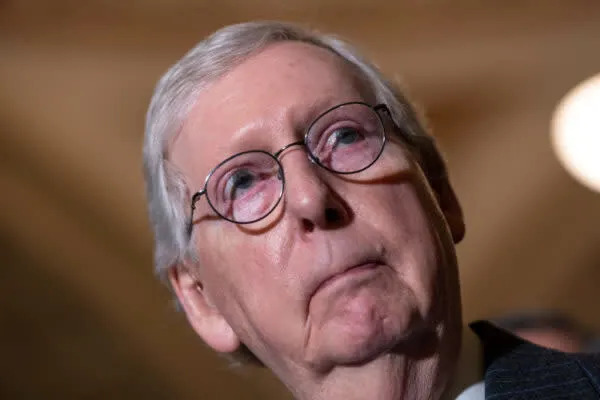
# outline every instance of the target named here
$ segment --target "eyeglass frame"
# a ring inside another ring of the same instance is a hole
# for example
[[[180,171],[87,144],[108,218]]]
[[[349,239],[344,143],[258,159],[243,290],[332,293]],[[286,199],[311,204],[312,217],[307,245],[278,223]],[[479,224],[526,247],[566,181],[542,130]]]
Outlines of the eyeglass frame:
[[[356,101],[352,101],[339,104],[328,109],[317,116],[307,128],[302,140],[290,143],[282,147],[274,153],[259,149],[255,150],[247,150],[232,155],[223,160],[213,167],[204,180],[203,188],[192,195],[191,202],[191,207],[190,220],[188,228],[188,232],[190,235],[193,228],[193,216],[196,205],[201,196],[206,195],[207,202],[212,209],[219,217],[236,224],[241,225],[250,224],[261,220],[265,218],[275,210],[280,202],[285,191],[285,176],[283,166],[278,157],[287,149],[294,146],[303,146],[311,162],[332,173],[340,175],[349,175],[361,172],[372,166],[379,158],[384,150],[386,142],[386,134],[385,123],[380,113],[382,111],[391,116],[390,110],[386,104],[381,103],[374,106],[364,102]],[[281,181],[281,191],[278,198],[268,212],[259,218],[250,221],[240,222],[233,220],[222,215],[211,202],[210,198],[207,194],[207,188],[208,182],[215,171],[220,167],[234,158],[249,153],[263,153],[274,159],[278,167],[278,177]],[[339,107],[355,104],[366,106],[374,111],[378,117],[383,131],[381,148],[375,158],[366,166],[357,170],[349,172],[339,172],[328,167],[322,164],[319,159],[315,156],[307,145],[307,138],[313,126],[325,115]]]

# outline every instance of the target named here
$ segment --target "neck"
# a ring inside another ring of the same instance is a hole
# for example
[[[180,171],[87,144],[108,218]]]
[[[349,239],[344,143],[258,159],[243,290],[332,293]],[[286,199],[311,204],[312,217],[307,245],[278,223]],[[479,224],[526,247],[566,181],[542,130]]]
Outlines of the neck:
[[[475,334],[468,328],[464,328],[462,334],[462,344],[457,363],[454,369],[454,374],[447,390],[442,398],[444,400],[455,400],[464,390],[478,382],[483,380],[483,352],[479,341]]]
[[[307,365],[287,364],[286,369],[270,367],[298,400],[365,400],[369,399],[388,400],[439,400],[446,391],[455,369],[461,342],[460,331],[447,335],[440,327],[438,330],[424,333],[398,344],[393,348],[368,361],[358,364],[338,364],[327,369],[306,368]]]
[[[432,388],[439,388],[444,386],[444,382],[437,382],[440,378],[438,372],[438,357],[414,360],[403,355],[393,354],[386,354],[360,366],[338,366],[322,376],[309,379],[310,384],[292,385],[296,389],[301,387],[301,391],[293,390],[295,397],[300,400],[353,400],[376,399],[380,400],[423,399],[437,399],[441,393],[434,393]]]

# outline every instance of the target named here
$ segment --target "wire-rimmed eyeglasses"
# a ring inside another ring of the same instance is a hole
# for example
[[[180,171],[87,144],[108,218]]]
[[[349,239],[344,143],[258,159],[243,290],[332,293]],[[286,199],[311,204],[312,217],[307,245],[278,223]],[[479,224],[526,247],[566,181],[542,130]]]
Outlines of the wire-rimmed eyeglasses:
[[[284,193],[285,179],[283,167],[278,159],[282,152],[293,146],[304,146],[310,161],[329,171],[338,174],[353,174],[363,171],[375,163],[383,151],[386,140],[384,125],[380,112],[390,112],[384,103],[374,106],[361,102],[348,102],[333,107],[320,114],[309,126],[302,140],[288,144],[272,154],[262,150],[253,150],[241,152],[228,157],[211,170],[205,180],[203,189],[193,195],[191,201],[191,212],[189,229],[191,233],[196,202],[204,195],[212,209],[223,219],[239,224],[249,224],[263,219],[277,207]]]

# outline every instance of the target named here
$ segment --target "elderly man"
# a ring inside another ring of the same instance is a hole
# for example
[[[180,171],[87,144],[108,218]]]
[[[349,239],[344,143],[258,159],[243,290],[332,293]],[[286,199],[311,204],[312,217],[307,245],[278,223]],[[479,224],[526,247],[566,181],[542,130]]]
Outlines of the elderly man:
[[[406,99],[349,45],[333,37],[319,35],[288,24],[270,22],[235,25],[221,29],[195,47],[163,76],[156,88],[147,117],[144,157],[151,217],[155,233],[157,270],[171,285],[194,330],[215,351],[253,358],[271,369],[298,399],[429,399],[452,398],[480,379],[478,351],[460,352],[462,326],[458,276],[454,246],[464,235],[462,213],[433,140],[423,129]],[[480,359],[490,365],[499,360],[518,367],[518,375],[502,364],[495,369],[501,381],[486,380],[486,396],[509,398],[520,391],[535,398],[577,391],[579,398],[599,394],[600,384],[590,371],[598,366],[587,359],[578,361],[577,377],[568,388],[553,380],[529,380],[514,387],[505,383],[523,376],[533,363],[526,354],[537,354],[527,344],[482,322],[473,326],[485,343],[493,341],[498,357]],[[543,364],[563,363],[562,353],[548,353]],[[517,348],[528,361],[507,359],[505,352]],[[475,385],[461,396],[472,399],[484,398]]]

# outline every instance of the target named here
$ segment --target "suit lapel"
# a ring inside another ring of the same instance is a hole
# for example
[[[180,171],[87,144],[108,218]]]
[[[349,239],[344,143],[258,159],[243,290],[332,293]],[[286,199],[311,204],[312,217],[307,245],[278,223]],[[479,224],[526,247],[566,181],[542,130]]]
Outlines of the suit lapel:
[[[599,399],[600,395],[598,372],[594,370],[600,363],[593,359],[588,363],[586,356],[568,354],[536,346],[502,330],[485,321],[478,321],[470,325],[471,329],[480,337],[484,349],[485,383],[486,399],[490,400],[563,399]]]

